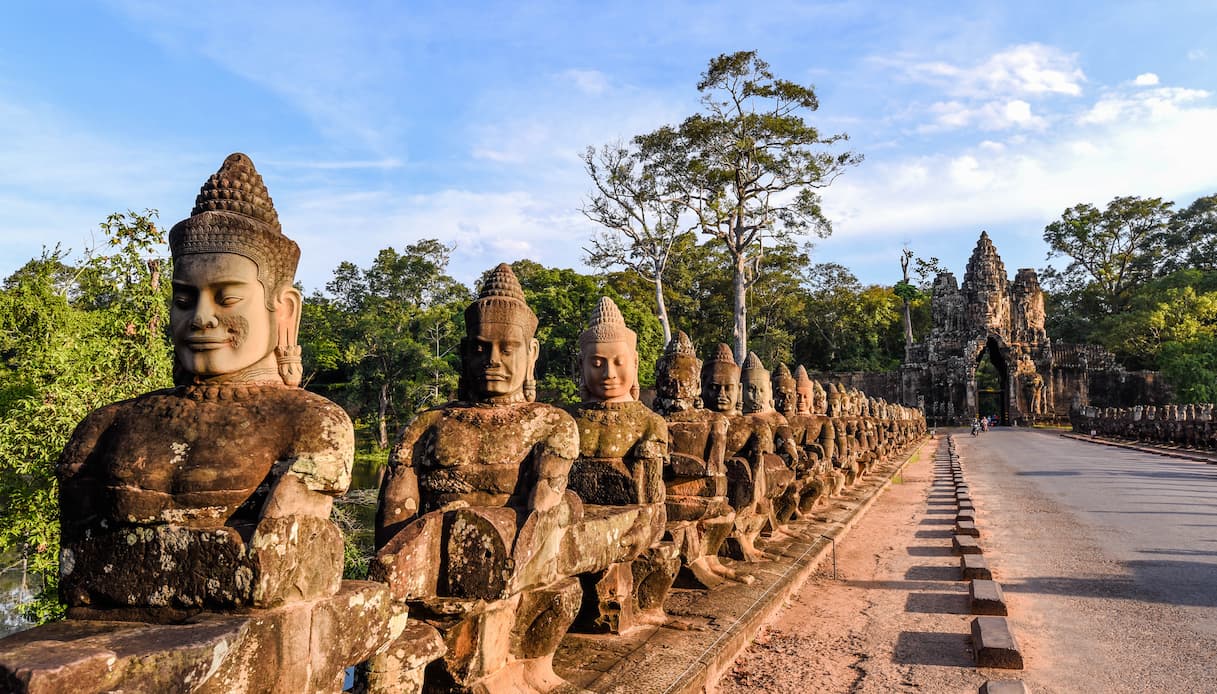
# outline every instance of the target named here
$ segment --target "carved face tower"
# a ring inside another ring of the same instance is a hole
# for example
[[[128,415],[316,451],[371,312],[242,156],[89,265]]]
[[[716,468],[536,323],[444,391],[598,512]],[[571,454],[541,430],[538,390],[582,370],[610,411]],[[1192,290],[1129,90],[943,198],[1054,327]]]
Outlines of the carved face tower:
[[[752,413],[769,412],[773,410],[773,398],[771,378],[770,374],[754,352],[750,352],[744,363],[741,374],[741,379],[743,390],[743,413]]]
[[[702,408],[701,387],[699,376],[702,367],[701,360],[696,357],[694,346],[687,334],[678,330],[656,364],[656,409],[662,413],[679,410]]]
[[[580,381],[585,399],[595,402],[626,402],[637,400],[638,394],[637,376],[638,360],[636,333],[628,328],[616,304],[609,297],[602,297],[590,316],[588,328],[579,336]]]
[[[737,414],[739,405],[740,383],[740,368],[735,363],[731,348],[723,343],[719,343],[712,357],[703,364],[702,371],[702,397],[707,409],[725,414]]]
[[[256,382],[281,380],[290,386],[300,384],[300,347],[295,344],[300,320],[301,294],[292,285],[300,248],[284,235],[264,183],[246,154],[230,154],[219,170],[202,187],[190,217],[176,224],[168,235],[174,266],[170,327],[174,339],[176,378],[180,383],[232,381]]]
[[[509,265],[504,263],[497,266],[488,276],[478,297],[464,312],[466,334],[461,343],[462,359],[461,398],[476,402],[502,404],[529,401],[535,398],[533,372],[540,346],[534,335],[539,321],[525,301],[523,290]]]

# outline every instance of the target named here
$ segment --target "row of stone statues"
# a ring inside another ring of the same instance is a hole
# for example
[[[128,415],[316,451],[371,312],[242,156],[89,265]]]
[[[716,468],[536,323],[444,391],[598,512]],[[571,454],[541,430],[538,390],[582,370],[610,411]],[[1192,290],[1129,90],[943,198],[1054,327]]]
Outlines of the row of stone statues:
[[[859,479],[875,462],[916,440],[926,428],[919,412],[809,379],[803,367],[768,372],[753,353],[739,366],[723,344],[702,364],[683,332],[669,344],[657,368],[654,411],[639,401],[637,340],[610,299],[600,300],[578,342],[582,404],[565,409],[535,401],[536,320],[509,265],[496,267],[466,312],[458,400],[419,414],[392,448],[379,499],[370,581],[342,581],[343,537],[329,517],[333,500],[349,486],[354,444],[352,424],[341,407],[300,389],[300,294],[292,285],[300,250],[281,230],[271,199],[248,157],[234,153],[202,188],[191,216],[172,228],[175,387],[101,408],[79,425],[59,461],[62,545],[60,586],[70,619],[0,640],[0,681],[21,692],[53,687],[90,691],[339,691],[349,666],[360,664],[357,687],[371,691],[494,691],[548,691],[564,684],[553,672],[552,655],[568,629],[617,633],[664,619],[663,602],[673,583],[704,588],[750,580],[747,564],[765,558],[768,544],[787,535],[789,523]]]
[[[1217,450],[1217,424],[1214,420],[1212,403],[1179,405],[1169,404],[1159,407],[1151,405],[1126,408],[1100,408],[1091,406],[1076,408],[1071,412],[1071,422],[1074,432],[1158,444],[1167,444],[1207,450]]]

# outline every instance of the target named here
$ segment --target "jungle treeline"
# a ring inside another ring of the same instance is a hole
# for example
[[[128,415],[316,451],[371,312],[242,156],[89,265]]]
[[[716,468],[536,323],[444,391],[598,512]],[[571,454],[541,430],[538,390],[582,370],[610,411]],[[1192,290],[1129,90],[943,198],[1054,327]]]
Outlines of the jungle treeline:
[[[76,424],[92,409],[173,383],[167,309],[171,263],[155,211],[116,213],[101,223],[101,245],[76,255],[50,248],[4,279],[0,289],[0,558],[24,563],[29,573],[43,578],[44,599],[29,604],[39,621],[54,616],[58,544],[55,462]],[[1083,203],[1069,209],[1043,230],[1055,265],[1040,271],[1047,298],[1049,334],[1055,340],[1102,343],[1129,368],[1161,370],[1181,403],[1217,401],[1217,194],[1180,207],[1158,198],[1118,197],[1102,208]],[[360,455],[383,462],[383,449],[417,412],[452,398],[456,389],[463,310],[477,291],[450,276],[451,247],[436,239],[423,239],[338,265],[323,288],[308,288],[300,335],[304,350],[305,386],[340,403],[355,420]],[[930,272],[900,282],[900,248],[892,249],[893,285],[864,285],[843,265],[816,262],[810,248],[787,241],[766,249],[761,273],[748,290],[748,346],[767,364],[802,364],[813,370],[886,370],[898,366],[905,352],[904,303],[907,299],[913,336],[920,340],[928,329]],[[600,295],[612,297],[639,338],[641,384],[650,386],[663,343],[653,283],[629,269],[583,272],[521,260],[511,263],[539,320],[538,390],[541,398],[558,404],[576,399],[576,340]],[[732,262],[721,246],[689,233],[679,237],[663,280],[671,327],[689,334],[702,353],[733,337]]]

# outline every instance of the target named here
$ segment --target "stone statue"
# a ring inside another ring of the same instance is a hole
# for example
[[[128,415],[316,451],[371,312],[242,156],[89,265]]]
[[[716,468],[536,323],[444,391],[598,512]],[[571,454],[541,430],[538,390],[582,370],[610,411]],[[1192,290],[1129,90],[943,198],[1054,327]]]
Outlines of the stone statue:
[[[811,410],[814,399],[814,387],[804,367],[798,367],[795,375],[791,375],[789,369],[782,363],[775,372],[773,378],[776,408],[786,419],[789,424],[794,442],[799,450],[800,458],[796,471],[799,481],[798,510],[800,514],[808,513],[816,502],[826,491],[825,468],[826,460],[820,438],[823,427],[823,419],[812,414]]]
[[[302,298],[292,284],[300,249],[285,236],[261,178],[246,155],[232,154],[202,188],[190,217],[175,225],[168,236],[174,263],[171,316],[177,386],[98,409],[78,425],[58,464],[63,549],[61,590],[71,615],[173,622],[198,611],[263,607],[335,593],[341,580],[343,549],[341,533],[329,519],[332,499],[347,490],[353,458],[353,430],[345,411],[329,401],[300,389],[300,349],[296,342]]]
[[[578,625],[594,630],[620,632],[642,622],[660,623],[666,619],[661,606],[680,566],[675,544],[659,545],[664,531],[664,500],[663,472],[668,460],[668,428],[664,419],[639,402],[637,336],[627,327],[616,304],[607,297],[602,297],[591,315],[588,327],[579,337],[580,380],[584,402],[570,409],[579,430],[579,453],[569,476],[569,487],[587,506],[589,515],[594,512],[591,505],[625,507],[648,507],[656,523],[636,527],[651,534],[637,543],[642,552],[621,558],[606,569],[582,576],[586,605]],[[591,592],[597,596],[596,609],[586,609]]]
[[[552,655],[579,608],[582,593],[574,573],[559,563],[565,531],[582,516],[582,504],[566,489],[569,471],[580,447],[575,420],[559,408],[530,401],[533,371],[539,348],[535,333],[538,323],[510,266],[502,263],[489,274],[478,297],[464,312],[466,334],[461,342],[462,370],[458,388],[459,400],[424,412],[408,425],[390,453],[388,470],[381,489],[376,525],[377,556],[370,570],[373,578],[387,582],[393,595],[440,631],[449,649],[428,687],[546,690],[562,684],[551,668]]]
[[[333,498],[348,489],[355,441],[350,420],[340,406],[300,389],[300,348],[297,341],[302,296],[292,285],[300,250],[283,232],[265,185],[247,155],[233,153],[201,189],[190,217],[171,228],[169,243],[174,263],[170,325],[173,340],[175,386],[109,405],[90,414],[75,430],[58,463],[62,544],[60,589],[70,618],[11,636],[0,645],[0,679],[18,691],[165,691],[287,694],[341,689],[346,670],[390,649],[403,655],[396,664],[364,679],[366,692],[417,691],[423,667],[443,648],[435,631],[411,624],[384,584],[343,580],[343,538],[330,518]]]
[[[655,409],[667,420],[670,439],[669,465],[665,468],[667,531],[679,549],[682,563],[681,577],[685,584],[697,587],[714,587],[729,579],[751,583],[752,578],[722,564],[716,556],[734,525],[735,513],[728,502],[725,457],[729,421],[726,415],[702,408],[700,380],[701,362],[696,356],[693,344],[683,331],[677,331],[656,366],[656,388]]]
[[[774,409],[772,377],[755,353],[750,351],[741,369],[742,409],[745,417],[763,421],[773,434],[773,456],[765,456],[767,489],[765,494],[769,500],[771,529],[777,530],[797,514],[799,494],[795,471],[799,465],[800,451],[795,443],[791,428],[785,417]]]
[[[759,561],[765,554],[755,546],[756,540],[769,522],[771,504],[768,495],[765,455],[774,455],[774,434],[763,419],[744,417],[740,409],[741,387],[740,370],[728,345],[720,343],[702,368],[702,397],[708,409],[725,415],[729,422],[726,449],[726,460],[728,483],[728,498],[736,514],[734,529],[723,551],[729,556],[748,561]]]

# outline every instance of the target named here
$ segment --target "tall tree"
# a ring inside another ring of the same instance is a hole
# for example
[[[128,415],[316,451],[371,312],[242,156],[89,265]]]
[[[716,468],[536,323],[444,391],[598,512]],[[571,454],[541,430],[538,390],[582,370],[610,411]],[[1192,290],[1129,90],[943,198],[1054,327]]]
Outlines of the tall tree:
[[[803,118],[819,108],[814,88],[776,77],[755,51],[743,51],[712,58],[697,87],[705,111],[686,118],[679,127],[667,126],[634,139],[647,166],[656,168],[675,196],[695,217],[699,231],[723,245],[732,262],[733,332],[736,359],[742,362],[748,350],[748,290],[762,274],[767,246],[809,230],[826,237],[832,225],[822,212],[818,190],[831,184],[846,168],[861,163],[862,157],[852,151],[832,154],[825,149],[849,138],[845,133],[824,136]]]
[[[1115,313],[1126,307],[1134,290],[1157,275],[1161,270],[1167,251],[1166,231],[1171,220],[1173,203],[1162,199],[1128,196],[1114,198],[1103,211],[1085,202],[1065,210],[1060,219],[1046,226],[1043,236],[1049,247],[1048,259],[1063,255],[1071,261],[1062,272],[1050,271],[1046,274],[1049,285],[1056,290],[1077,293],[1090,289],[1096,294],[1107,314]]]
[[[914,336],[912,312],[913,303],[926,297],[926,289],[930,280],[944,270],[936,256],[926,259],[916,257],[913,251],[906,246],[902,250],[900,260],[902,271],[902,279],[893,288],[893,292],[901,299],[903,306],[902,318],[906,360],[914,342]],[[916,285],[910,281],[909,265],[913,264],[919,281]]]
[[[1217,194],[1197,198],[1187,207],[1175,213],[1169,224],[1167,234],[1167,247],[1168,257],[1165,270],[1171,271],[1183,269],[1217,270]]]
[[[309,376],[328,369],[323,390],[355,411],[357,422],[370,424],[376,447],[388,447],[391,432],[421,409],[446,399],[456,381],[457,368],[454,348],[459,340],[460,307],[469,300],[468,290],[446,273],[451,249],[436,240],[423,239],[401,250],[383,248],[366,269],[345,261],[337,267],[325,294],[315,294],[306,301],[304,331],[311,338],[305,354]]]
[[[678,192],[661,177],[661,170],[648,164],[637,146],[618,143],[604,146],[601,151],[589,146],[583,157],[585,167],[596,189],[582,208],[583,215],[609,230],[593,236],[590,248],[585,249],[590,266],[606,269],[620,265],[628,268],[653,285],[657,316],[662,327],[665,345],[671,339],[672,331],[664,294],[664,278],[675,246],[682,233],[690,231],[681,226],[681,216],[685,208]]]
[[[169,282],[162,280],[169,272],[163,233],[155,223],[155,212],[115,214],[101,224],[105,244],[73,262],[57,248],[28,263],[0,286],[0,554],[24,557],[31,573],[41,578],[42,593],[26,610],[38,622],[56,617],[61,611],[57,596],[59,530],[55,462],[76,425],[95,408],[171,384],[172,349],[167,333]]]

